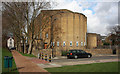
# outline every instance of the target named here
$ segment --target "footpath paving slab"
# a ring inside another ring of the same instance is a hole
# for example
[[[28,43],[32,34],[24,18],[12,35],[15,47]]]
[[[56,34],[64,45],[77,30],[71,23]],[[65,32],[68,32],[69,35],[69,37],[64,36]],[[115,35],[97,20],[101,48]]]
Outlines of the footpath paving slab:
[[[117,62],[119,60],[117,59],[103,59],[105,60],[100,60],[86,61],[79,61],[75,62],[77,61],[73,62],[53,62],[52,64],[52,62],[48,64],[38,64],[36,65],[43,67],[41,68],[46,68],[59,67],[70,65],[76,65],[83,64],[87,64],[98,63],[111,62]]]
[[[47,73],[49,72],[36,64],[30,61],[30,60],[23,56],[15,50],[12,50],[12,53],[17,67],[19,72],[21,73],[24,72],[47,72]]]
[[[46,64],[50,62],[44,60],[32,57],[25,57],[34,63],[39,64]]]

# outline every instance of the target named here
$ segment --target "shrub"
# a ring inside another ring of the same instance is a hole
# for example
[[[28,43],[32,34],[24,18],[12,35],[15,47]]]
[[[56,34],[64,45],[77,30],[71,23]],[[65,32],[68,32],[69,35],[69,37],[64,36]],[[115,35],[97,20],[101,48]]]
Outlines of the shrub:
[[[62,56],[67,56],[68,51],[62,51],[61,54],[62,52]]]
[[[106,43],[106,42],[102,45],[110,45],[110,43]]]

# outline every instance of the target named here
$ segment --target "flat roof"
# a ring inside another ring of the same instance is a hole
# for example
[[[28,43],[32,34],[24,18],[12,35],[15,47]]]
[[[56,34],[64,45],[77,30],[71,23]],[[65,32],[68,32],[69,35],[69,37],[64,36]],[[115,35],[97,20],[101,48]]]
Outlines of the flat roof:
[[[65,11],[77,14],[80,14],[86,17],[84,14],[76,12],[70,11],[72,10],[64,9],[54,9],[52,10],[41,10],[41,12],[48,11]]]

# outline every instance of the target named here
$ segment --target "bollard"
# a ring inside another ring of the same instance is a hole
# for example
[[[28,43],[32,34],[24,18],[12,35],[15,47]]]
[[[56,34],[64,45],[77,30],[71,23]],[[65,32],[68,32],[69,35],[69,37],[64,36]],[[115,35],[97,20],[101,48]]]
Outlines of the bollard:
[[[39,58],[40,60],[41,58],[41,52]]]
[[[43,56],[44,56],[42,52],[42,59],[43,61]]]
[[[40,54],[38,52],[38,60],[40,58]]]
[[[49,57],[49,62],[51,62],[51,54]]]
[[[47,54],[45,54],[45,61],[47,61]]]

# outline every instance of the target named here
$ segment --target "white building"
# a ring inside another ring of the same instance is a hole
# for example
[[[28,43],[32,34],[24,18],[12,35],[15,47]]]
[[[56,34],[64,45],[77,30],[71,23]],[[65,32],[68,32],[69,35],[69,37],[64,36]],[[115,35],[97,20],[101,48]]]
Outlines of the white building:
[[[7,45],[9,49],[13,48],[14,46],[14,39],[10,37],[7,41]]]

